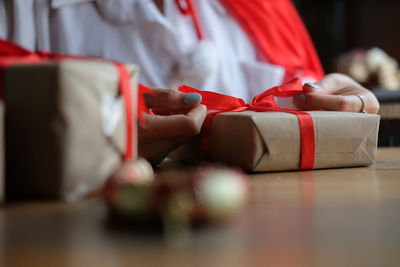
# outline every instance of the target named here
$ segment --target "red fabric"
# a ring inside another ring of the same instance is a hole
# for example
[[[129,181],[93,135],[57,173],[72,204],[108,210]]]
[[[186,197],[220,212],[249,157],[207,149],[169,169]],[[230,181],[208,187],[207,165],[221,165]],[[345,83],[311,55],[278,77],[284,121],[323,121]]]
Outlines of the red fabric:
[[[226,8],[237,20],[241,26],[259,49],[265,60],[271,63],[284,67],[286,70],[285,80],[287,81],[297,76],[308,77],[312,77],[318,80],[324,76],[324,72],[313,44],[303,23],[294,6],[290,0],[219,0]]]
[[[34,63],[39,63],[48,60],[77,59],[88,59],[109,62],[105,60],[87,57],[79,57],[67,55],[60,55],[44,51],[36,52],[32,52],[5,40],[0,40],[0,93],[1,99],[4,99],[4,87],[3,89],[4,81],[4,69],[13,64]],[[130,77],[129,73],[124,65],[118,62],[113,62],[118,70],[119,76],[119,91],[124,100],[126,117],[126,149],[123,156],[123,160],[128,160],[134,157],[132,145],[135,137],[133,130],[133,119],[134,115],[133,112],[131,91],[130,82]],[[138,91],[138,117],[143,121],[142,111],[147,111],[143,98],[143,93],[153,93],[150,89],[140,84],[140,88]]]
[[[210,153],[209,132],[211,127],[212,121],[216,114],[223,112],[239,112],[247,110],[250,110],[258,112],[267,112],[274,111],[291,113],[297,116],[299,123],[301,138],[301,156],[300,169],[312,169],[314,165],[315,151],[315,145],[314,126],[312,118],[308,113],[298,110],[280,108],[277,104],[274,99],[275,96],[282,97],[287,97],[303,91],[302,81],[299,77],[285,84],[270,89],[256,96],[251,103],[246,104],[242,99],[207,91],[202,91],[183,85],[180,86],[179,91],[186,93],[198,93],[202,95],[202,104],[206,105],[208,110],[212,112],[207,116],[203,126],[203,136],[202,143],[205,154],[209,157]]]
[[[203,38],[203,34],[202,29],[200,25],[195,6],[193,2],[193,0],[175,0],[175,2],[177,6],[181,13],[185,16],[191,16],[196,30],[197,35],[199,40],[202,40]]]
[[[145,103],[143,96],[143,95],[148,94],[156,95],[155,94],[155,92],[149,88],[139,83],[138,90],[138,95],[142,97],[139,97],[138,100],[138,116],[139,120],[142,124],[143,126],[147,125],[145,123],[144,115],[143,117],[143,112],[144,112],[152,114],[152,113],[148,108]]]

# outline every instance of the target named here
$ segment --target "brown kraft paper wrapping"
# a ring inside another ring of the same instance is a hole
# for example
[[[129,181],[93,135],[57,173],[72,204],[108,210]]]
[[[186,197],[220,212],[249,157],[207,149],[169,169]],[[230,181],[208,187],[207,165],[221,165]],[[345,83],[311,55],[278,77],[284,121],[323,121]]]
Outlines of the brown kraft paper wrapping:
[[[10,66],[5,71],[6,129],[6,193],[12,195],[61,197],[68,200],[78,199],[90,192],[100,188],[105,180],[121,163],[121,156],[125,149],[126,129],[123,100],[118,95],[119,74],[113,63],[94,61],[64,60],[57,63],[50,63]],[[133,110],[136,111],[138,68],[132,64],[126,67],[131,74]],[[107,111],[117,114],[118,108],[120,113],[119,119],[114,119],[115,126],[108,137],[105,133],[106,124],[113,124],[112,118],[105,119]],[[135,122],[133,147],[136,152],[136,115],[134,115]]]
[[[300,162],[300,133],[298,121],[296,115],[280,112],[260,112],[247,111],[243,112],[229,112],[217,114],[213,121],[210,134],[211,159],[214,161],[237,166],[249,171],[259,172],[270,171],[298,170]],[[379,115],[357,113],[322,111],[311,111],[307,112],[313,117],[316,146],[315,144],[315,160],[314,169],[327,168],[363,166],[374,164],[377,147],[377,140],[379,121]],[[195,138],[172,153],[170,157],[188,161],[199,161],[204,159],[202,150],[200,137]]]

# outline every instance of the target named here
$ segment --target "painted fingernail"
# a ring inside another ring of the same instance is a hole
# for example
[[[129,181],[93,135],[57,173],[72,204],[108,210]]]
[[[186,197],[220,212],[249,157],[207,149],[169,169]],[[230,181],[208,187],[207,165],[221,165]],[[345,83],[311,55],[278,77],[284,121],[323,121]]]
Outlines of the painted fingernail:
[[[184,103],[190,105],[195,104],[201,102],[202,98],[202,96],[200,94],[196,93],[187,93],[186,95],[185,93],[184,99]]]
[[[308,85],[314,89],[317,90],[321,90],[320,86],[315,83],[306,83],[306,85]]]
[[[307,97],[303,94],[297,93],[299,94],[295,94],[294,97],[297,101],[301,102],[305,102],[306,98]]]

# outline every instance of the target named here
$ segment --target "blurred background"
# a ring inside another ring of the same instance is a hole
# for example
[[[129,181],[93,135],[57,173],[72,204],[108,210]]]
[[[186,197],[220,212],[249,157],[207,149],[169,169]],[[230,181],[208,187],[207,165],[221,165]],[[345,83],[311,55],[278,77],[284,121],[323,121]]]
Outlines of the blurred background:
[[[398,27],[400,23],[400,1],[383,0],[293,0],[313,40],[326,73],[335,72],[344,72],[355,79],[366,87],[372,90],[377,97],[381,105],[380,109],[381,121],[379,132],[379,146],[400,146],[400,70],[398,62],[400,62],[400,36]],[[375,64],[375,70],[371,71],[371,63]],[[375,47],[380,49],[371,49]]]
[[[326,72],[330,72],[334,71],[335,59],[342,53],[357,48],[361,48],[368,49],[374,47],[379,47],[385,51],[391,56],[400,62],[400,36],[398,27],[400,24],[400,1],[384,0],[293,0],[314,42]]]

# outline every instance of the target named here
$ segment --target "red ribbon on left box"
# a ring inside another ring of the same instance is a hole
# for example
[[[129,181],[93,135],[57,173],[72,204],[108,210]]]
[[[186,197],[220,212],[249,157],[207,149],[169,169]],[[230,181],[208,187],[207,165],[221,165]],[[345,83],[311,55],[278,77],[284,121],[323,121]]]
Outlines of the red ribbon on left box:
[[[117,69],[119,74],[119,91],[124,101],[126,118],[126,148],[122,157],[125,160],[129,160],[134,157],[133,152],[134,151],[132,146],[134,138],[133,125],[134,121],[133,114],[132,99],[129,73],[126,68],[122,63],[98,58],[67,55],[61,55],[45,51],[41,51],[33,52],[25,49],[13,43],[0,39],[0,99],[4,99],[4,70],[11,65],[18,64],[38,63],[47,60],[61,60],[65,59],[88,60],[94,60],[113,63]],[[139,120],[144,124],[145,122],[142,112],[149,112],[145,104],[143,97],[144,94],[153,94],[152,90],[140,84],[139,83],[138,94],[138,107],[137,112]]]
[[[312,118],[308,113],[299,110],[282,108],[276,103],[274,97],[289,97],[295,94],[303,91],[302,81],[300,78],[296,78],[280,86],[274,87],[254,97],[252,102],[246,104],[242,99],[230,96],[207,91],[202,91],[183,85],[180,86],[179,91],[186,93],[197,93],[202,95],[202,104],[204,104],[210,112],[207,116],[203,126],[202,145],[206,158],[210,159],[210,144],[209,135],[213,119],[218,113],[227,112],[239,112],[247,110],[250,110],[258,112],[283,112],[295,114],[297,117],[299,122],[301,141],[301,149],[300,170],[313,169],[315,156],[315,145],[314,126]]]

